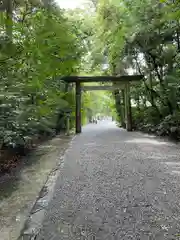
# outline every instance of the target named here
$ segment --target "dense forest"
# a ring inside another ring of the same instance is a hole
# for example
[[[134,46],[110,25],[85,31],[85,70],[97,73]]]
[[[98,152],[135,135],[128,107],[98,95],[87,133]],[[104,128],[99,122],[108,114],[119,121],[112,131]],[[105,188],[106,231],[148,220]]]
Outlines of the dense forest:
[[[8,167],[9,162],[6,153],[15,149],[18,153],[28,150],[36,143],[49,136],[54,136],[65,129],[66,118],[65,109],[71,107],[71,127],[74,127],[75,105],[75,88],[73,84],[69,85],[62,80],[62,76],[75,75],[108,75],[143,74],[145,79],[131,86],[131,98],[133,122],[133,128],[165,136],[172,136],[176,138],[180,137],[180,73],[179,69],[180,51],[180,5],[179,1],[141,0],[134,1],[130,0],[89,0],[89,4],[84,5],[84,9],[80,8],[67,10],[60,9],[53,0],[2,0],[0,7],[0,26],[1,30],[0,39],[0,68],[1,72],[0,107],[0,146],[1,152],[0,171]],[[87,116],[106,111],[113,113],[116,106],[117,120],[121,122],[121,115],[123,106],[122,102],[123,90],[119,90],[119,99],[112,99],[113,93],[83,92],[82,97],[82,110],[83,122],[86,122]]]
[[[24,155],[37,144],[48,137],[54,136],[60,132],[64,131],[66,122],[66,110],[67,108],[72,110],[70,121],[72,127],[74,127],[75,115],[75,89],[73,85],[69,85],[62,80],[62,76],[77,75],[84,71],[84,74],[89,74],[91,70],[90,64],[86,64],[90,60],[86,60],[89,49],[88,39],[92,34],[91,29],[92,25],[90,21],[86,22],[82,12],[84,12],[77,9],[73,14],[60,8],[52,1],[27,0],[29,1],[19,0],[16,1],[10,0],[1,1],[0,10],[0,26],[1,30],[0,39],[0,71],[1,69],[0,95],[0,173],[9,168],[9,165],[15,165],[15,161],[19,159],[19,155]],[[84,92],[82,95],[82,108],[83,122],[86,122],[87,116],[94,115],[103,110],[104,106],[108,104],[110,97],[106,98],[103,93],[99,94],[94,92]]]
[[[179,79],[180,75],[179,67],[180,51],[180,5],[179,1],[147,0],[128,1],[124,0],[119,1],[115,0],[102,0],[98,1],[94,1],[97,18],[97,30],[96,34],[99,45],[98,51],[102,53],[107,57],[109,65],[109,72],[114,75],[134,73],[144,75],[144,80],[131,87],[131,98],[133,119],[134,129],[139,129],[163,136],[167,135],[178,139],[180,135],[180,83]],[[116,109],[120,115],[122,106]],[[123,95],[123,89],[119,94]]]

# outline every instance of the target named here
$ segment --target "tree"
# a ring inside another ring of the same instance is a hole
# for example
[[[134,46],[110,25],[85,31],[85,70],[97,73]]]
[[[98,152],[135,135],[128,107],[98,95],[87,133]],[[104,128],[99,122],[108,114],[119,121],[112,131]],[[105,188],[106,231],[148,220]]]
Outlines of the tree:
[[[179,91],[179,40],[179,2],[170,2],[163,1],[159,2],[154,0],[136,1],[126,1],[122,0],[121,2],[115,0],[111,1],[100,0],[98,4],[96,13],[97,17],[96,32],[100,39],[102,44],[98,50],[102,55],[106,54],[110,67],[111,74],[128,74],[130,69],[137,73],[145,75],[144,81],[131,88],[131,93],[132,101],[135,105],[134,112],[134,124],[142,129],[142,125],[150,131],[159,131],[161,128],[161,134],[170,134],[174,126],[178,129],[179,99],[180,94]],[[168,125],[165,119],[171,119]],[[116,109],[120,114],[121,108]]]
[[[46,9],[40,6],[32,10],[30,14],[23,17],[23,21],[18,21],[26,12],[20,12],[13,21],[13,27],[11,49],[7,47],[7,39],[2,36],[1,45],[0,63],[1,75],[0,111],[1,117],[1,145],[7,145],[15,146],[19,144],[26,144],[26,139],[31,139],[42,134],[42,131],[51,133],[55,130],[58,116],[60,111],[64,108],[68,106],[68,99],[66,95],[64,83],[61,81],[60,76],[68,75],[77,71],[80,63],[81,47],[73,27],[64,16],[64,12],[56,8]]]

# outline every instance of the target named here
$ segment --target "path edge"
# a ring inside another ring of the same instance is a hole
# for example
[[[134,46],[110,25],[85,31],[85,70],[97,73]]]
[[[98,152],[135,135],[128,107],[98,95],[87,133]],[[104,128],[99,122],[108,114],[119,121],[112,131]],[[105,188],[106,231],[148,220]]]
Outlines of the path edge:
[[[42,227],[43,221],[45,217],[46,209],[53,196],[54,191],[55,189],[56,181],[60,173],[60,170],[63,168],[64,164],[64,160],[67,152],[72,144],[72,143],[77,136],[78,135],[73,135],[69,142],[67,147],[59,158],[59,163],[51,170],[47,176],[46,180],[41,189],[30,211],[28,216],[25,221],[23,225],[23,227],[17,240],[35,240],[39,233]]]

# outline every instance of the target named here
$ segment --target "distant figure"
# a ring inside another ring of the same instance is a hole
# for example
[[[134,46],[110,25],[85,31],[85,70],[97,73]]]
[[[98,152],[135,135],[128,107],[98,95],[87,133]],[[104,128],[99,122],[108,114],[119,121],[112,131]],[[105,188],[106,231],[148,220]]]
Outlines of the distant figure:
[[[97,124],[97,119],[93,118],[93,123]]]

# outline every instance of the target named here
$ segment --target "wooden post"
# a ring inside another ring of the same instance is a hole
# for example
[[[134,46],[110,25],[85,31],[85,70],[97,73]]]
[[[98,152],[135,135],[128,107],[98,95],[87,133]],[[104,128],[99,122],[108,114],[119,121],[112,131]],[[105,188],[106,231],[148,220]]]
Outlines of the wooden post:
[[[120,95],[121,99],[121,122],[122,128],[126,128],[125,119],[125,98],[124,89],[121,89],[121,97]]]
[[[67,114],[66,123],[66,135],[69,136],[70,134],[70,114]]]
[[[81,133],[81,86],[80,82],[77,81],[76,84],[76,133],[78,133],[76,134]]]
[[[119,91],[117,88],[115,91],[114,89],[115,102],[118,116],[122,115],[121,114],[121,104],[120,100],[121,100],[119,95]]]
[[[132,120],[131,107],[130,92],[130,86],[128,82],[125,87],[125,105],[126,121],[126,127],[127,131],[132,131]]]

